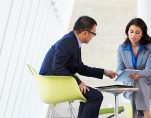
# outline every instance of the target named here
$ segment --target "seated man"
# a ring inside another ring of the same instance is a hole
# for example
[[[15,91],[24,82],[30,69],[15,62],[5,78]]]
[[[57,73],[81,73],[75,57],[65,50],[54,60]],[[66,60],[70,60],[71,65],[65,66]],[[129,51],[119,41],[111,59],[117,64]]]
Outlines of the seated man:
[[[76,22],[72,31],[65,35],[57,42],[53,45],[47,53],[44,60],[40,70],[40,74],[43,75],[56,75],[71,76],[75,77],[75,78],[80,89],[83,94],[87,100],[86,104],[82,102],[81,101],[79,109],[78,118],[97,118],[99,113],[99,111],[103,98],[103,97],[102,93],[97,90],[93,88],[89,87],[76,76],[74,75],[77,73],[81,75],[98,78],[102,79],[103,78],[103,74],[111,78],[111,79],[115,77],[116,75],[117,74],[113,71],[99,68],[91,67],[84,65],[81,59],[81,44],[84,43],[89,43],[89,42],[96,34],[96,28],[97,24],[95,20],[92,18],[88,16],[81,16]]]

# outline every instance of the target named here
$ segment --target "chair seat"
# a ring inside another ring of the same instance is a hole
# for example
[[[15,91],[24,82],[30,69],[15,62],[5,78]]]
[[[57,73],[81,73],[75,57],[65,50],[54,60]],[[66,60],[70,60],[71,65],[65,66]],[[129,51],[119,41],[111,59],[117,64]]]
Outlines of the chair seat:
[[[99,115],[106,115],[111,114],[107,117],[105,118],[109,118],[114,117],[114,108],[113,107],[111,108],[101,108],[99,112]],[[118,109],[118,113],[120,113],[124,112],[124,107],[123,106],[119,106]]]
[[[99,114],[103,114],[114,113],[114,108],[113,107],[111,108],[101,108],[99,112]],[[118,113],[120,113],[124,111],[124,107],[123,106],[119,106],[118,109]]]

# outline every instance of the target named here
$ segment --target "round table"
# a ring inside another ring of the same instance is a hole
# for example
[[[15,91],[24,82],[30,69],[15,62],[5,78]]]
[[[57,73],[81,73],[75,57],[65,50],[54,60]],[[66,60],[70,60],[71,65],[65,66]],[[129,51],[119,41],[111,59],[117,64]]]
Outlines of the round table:
[[[115,118],[118,118],[118,95],[124,92],[133,92],[138,91],[138,88],[133,88],[132,86],[118,85],[112,85],[108,86],[96,87],[99,91],[104,92],[108,92],[113,94],[115,98],[115,105],[114,110],[115,114]]]

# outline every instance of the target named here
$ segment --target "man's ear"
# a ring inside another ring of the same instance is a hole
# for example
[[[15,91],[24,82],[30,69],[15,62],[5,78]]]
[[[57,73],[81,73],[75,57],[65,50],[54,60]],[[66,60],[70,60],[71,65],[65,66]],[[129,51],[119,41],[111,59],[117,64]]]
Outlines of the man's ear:
[[[85,31],[81,32],[85,35],[88,33]]]

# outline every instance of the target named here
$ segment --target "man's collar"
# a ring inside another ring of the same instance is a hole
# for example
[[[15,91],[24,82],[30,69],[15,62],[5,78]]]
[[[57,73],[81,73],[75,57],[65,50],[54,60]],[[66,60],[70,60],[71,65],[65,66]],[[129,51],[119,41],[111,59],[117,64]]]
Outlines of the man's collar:
[[[77,39],[79,46],[80,49],[81,47],[81,42],[76,33],[74,32],[75,35]]]

